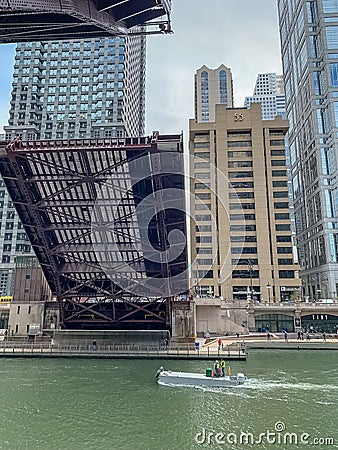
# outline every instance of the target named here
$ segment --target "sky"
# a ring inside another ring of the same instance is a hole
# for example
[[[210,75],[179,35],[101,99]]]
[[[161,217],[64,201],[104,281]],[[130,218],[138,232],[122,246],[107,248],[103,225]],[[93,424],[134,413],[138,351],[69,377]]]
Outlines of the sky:
[[[183,130],[186,138],[189,118],[193,117],[194,95],[194,72],[204,64],[211,68],[216,68],[223,64],[231,68],[233,75],[235,106],[243,106],[245,96],[252,95],[256,78],[258,73],[272,72],[281,73],[280,50],[276,0],[173,0],[172,28],[175,32],[171,35],[149,36],[147,43],[147,81],[146,104],[146,134],[150,134],[153,130],[159,130],[161,134],[169,133],[176,134]],[[14,56],[14,45],[0,45],[1,66],[0,73],[0,130],[7,121],[8,115]]]
[[[146,126],[147,134],[154,130],[158,130],[162,133],[176,133],[188,129],[188,119],[194,117],[194,73],[204,64],[210,68],[216,68],[223,64],[231,68],[233,77],[235,106],[243,106],[245,97],[252,95],[258,73],[274,72],[281,74],[281,64],[277,6],[277,0],[173,0],[173,8],[172,23],[174,34],[169,36],[155,36],[148,39],[147,90],[147,115]]]

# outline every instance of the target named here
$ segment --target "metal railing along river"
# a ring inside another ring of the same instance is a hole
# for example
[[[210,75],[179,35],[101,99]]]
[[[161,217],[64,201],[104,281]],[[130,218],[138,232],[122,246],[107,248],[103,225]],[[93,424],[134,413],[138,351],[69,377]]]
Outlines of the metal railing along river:
[[[95,357],[118,358],[146,358],[183,359],[210,359],[219,358],[239,360],[246,360],[246,351],[243,344],[230,344],[222,349],[206,347],[207,348],[197,348],[193,345],[186,344],[174,345],[170,345],[166,348],[158,345],[139,345],[135,344],[113,345],[73,344],[30,343],[28,342],[0,341],[0,356],[41,356],[50,357],[54,356],[75,357]]]

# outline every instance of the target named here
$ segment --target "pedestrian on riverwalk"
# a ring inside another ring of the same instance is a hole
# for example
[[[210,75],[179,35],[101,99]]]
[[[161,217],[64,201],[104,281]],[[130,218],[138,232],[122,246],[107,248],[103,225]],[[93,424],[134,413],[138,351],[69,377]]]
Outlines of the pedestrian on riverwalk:
[[[301,340],[301,333],[302,332],[298,331],[297,338],[297,340]]]
[[[327,333],[323,332],[323,339],[325,343],[326,341],[326,334]]]
[[[271,340],[271,336],[269,332],[267,334],[267,340],[270,341]]]
[[[285,342],[289,341],[288,340],[288,334],[286,330],[284,333]]]
[[[220,351],[222,346],[222,341],[219,337],[218,342],[218,351]]]

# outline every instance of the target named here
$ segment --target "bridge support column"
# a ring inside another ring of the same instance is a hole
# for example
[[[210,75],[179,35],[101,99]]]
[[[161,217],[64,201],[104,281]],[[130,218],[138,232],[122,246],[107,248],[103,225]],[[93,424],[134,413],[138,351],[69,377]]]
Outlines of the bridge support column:
[[[255,310],[253,304],[250,303],[248,306],[247,313],[247,327],[249,332],[253,332],[256,331],[255,322]]]
[[[299,302],[296,302],[296,306],[294,318],[295,332],[301,331],[302,330],[301,319],[301,306]]]
[[[195,318],[196,317],[195,310],[195,303],[190,301],[173,301],[172,306],[172,342],[186,342],[184,343],[194,342],[195,338],[196,329]]]

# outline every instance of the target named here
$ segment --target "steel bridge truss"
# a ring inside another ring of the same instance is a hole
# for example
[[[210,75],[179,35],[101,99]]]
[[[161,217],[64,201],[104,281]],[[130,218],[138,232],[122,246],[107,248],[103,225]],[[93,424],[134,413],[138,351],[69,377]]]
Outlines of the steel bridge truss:
[[[160,136],[156,133],[151,137],[117,139],[96,139],[22,142],[18,137],[9,144],[0,143],[0,171],[36,255],[40,263],[52,292],[59,300],[62,325],[67,328],[100,328],[136,327],[140,328],[167,327],[170,323],[170,297],[188,290],[184,180],[182,135]],[[177,230],[185,239],[176,241],[178,250],[170,255],[169,233]]]
[[[171,33],[171,0],[0,0],[0,43],[8,43],[59,40],[65,40],[84,39],[107,36],[120,36]]]

